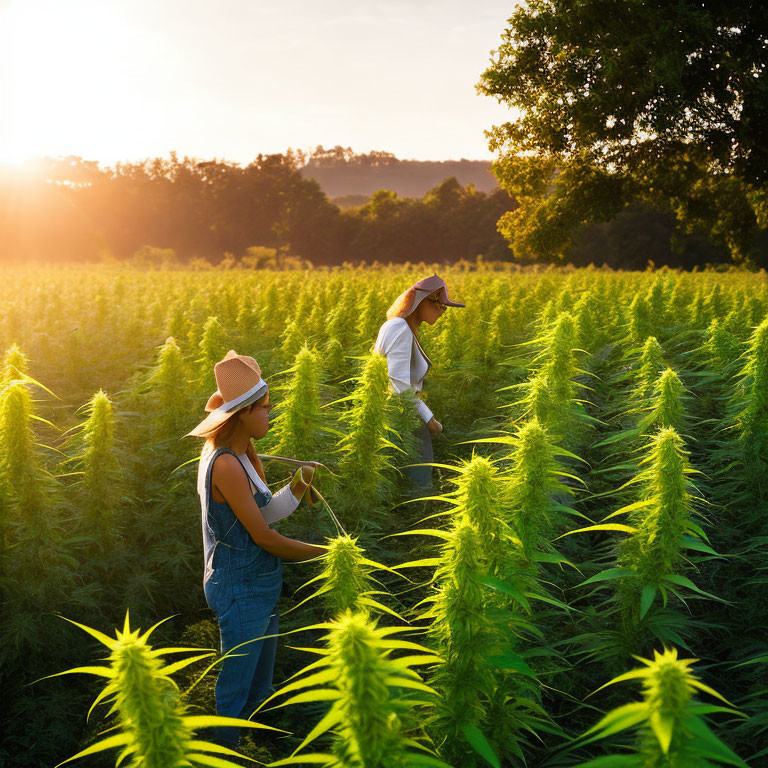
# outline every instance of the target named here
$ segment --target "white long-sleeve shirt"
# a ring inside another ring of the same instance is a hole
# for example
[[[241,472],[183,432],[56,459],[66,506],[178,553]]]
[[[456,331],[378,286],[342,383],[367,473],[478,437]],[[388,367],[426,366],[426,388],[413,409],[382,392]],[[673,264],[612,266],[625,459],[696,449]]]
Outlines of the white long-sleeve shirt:
[[[417,393],[422,390],[424,378],[431,365],[417,342],[416,338],[405,318],[395,317],[386,321],[381,327],[373,351],[386,356],[391,387],[395,392],[400,393],[410,389]],[[433,413],[422,400],[415,398],[416,411],[426,424],[433,417]]]
[[[257,472],[247,455],[243,454],[236,454],[253,486],[271,499],[260,510],[265,521],[269,525],[290,515],[298,506],[300,500],[294,496],[289,483],[273,494]],[[209,465],[214,452],[215,451],[204,451],[199,463],[198,470],[197,491],[203,499],[208,491],[206,485]]]
[[[256,488],[271,495],[271,499],[265,506],[260,508],[264,520],[269,525],[288,516],[298,507],[299,501],[292,493],[289,483],[273,494],[258,474],[255,468],[246,454],[238,454],[238,457],[243,465],[249,478]]]

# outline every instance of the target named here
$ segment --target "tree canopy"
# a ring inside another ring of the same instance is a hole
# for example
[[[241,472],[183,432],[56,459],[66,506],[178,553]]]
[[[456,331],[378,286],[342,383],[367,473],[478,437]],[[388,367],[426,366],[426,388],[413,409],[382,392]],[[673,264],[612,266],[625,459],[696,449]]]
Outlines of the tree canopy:
[[[320,265],[340,264],[346,261],[455,261],[483,255],[486,259],[512,259],[512,255],[496,227],[497,218],[516,204],[507,193],[497,187],[488,195],[449,176],[421,198],[401,197],[392,191],[380,191],[362,205],[342,210],[330,201],[318,182],[301,174],[301,157],[289,151],[285,154],[260,155],[246,166],[221,160],[202,161],[187,157],[154,158],[109,168],[75,157],[39,160],[35,167],[7,173],[0,170],[0,262],[86,260],[108,255],[120,259],[191,261],[195,259],[262,264],[278,254]]]
[[[703,232],[713,243],[727,247],[734,259],[761,260],[758,232],[768,226],[768,114],[768,5],[744,0],[531,0],[513,14],[478,88],[511,108],[511,120],[489,131],[491,149],[500,155],[493,169],[502,186],[519,201],[520,207],[501,218],[500,227],[517,254],[543,258],[563,258],[586,223],[609,220],[630,205],[643,202],[674,215],[680,233]]]

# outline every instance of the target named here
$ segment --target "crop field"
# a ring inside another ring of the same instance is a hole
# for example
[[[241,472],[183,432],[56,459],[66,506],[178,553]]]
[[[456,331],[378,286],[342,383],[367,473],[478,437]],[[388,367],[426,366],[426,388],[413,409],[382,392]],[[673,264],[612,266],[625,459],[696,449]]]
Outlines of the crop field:
[[[8,269],[0,288],[0,680],[5,701],[0,765],[53,766],[84,750],[72,765],[165,768],[190,764],[224,766],[229,756],[206,751],[205,716],[213,714],[219,638],[215,616],[205,605],[199,504],[195,484],[201,441],[182,436],[199,422],[214,385],[213,366],[230,349],[256,358],[271,389],[272,425],[257,452],[324,462],[315,482],[347,533],[338,531],[324,504],[303,507],[275,526],[286,535],[329,546],[317,562],[285,563],[274,695],[252,718],[254,726],[241,743],[242,753],[264,763],[354,766],[595,766],[768,766],[768,288],[765,273],[519,269],[493,266],[437,268],[456,300],[467,303],[419,332],[433,363],[423,394],[445,431],[435,439],[434,492],[427,498],[411,495],[401,469],[415,460],[415,417],[409,399],[387,393],[387,360],[370,352],[387,309],[401,291],[434,269],[421,265],[297,271],[144,271],[110,268]],[[269,483],[278,488],[289,476],[284,464],[264,462]]]

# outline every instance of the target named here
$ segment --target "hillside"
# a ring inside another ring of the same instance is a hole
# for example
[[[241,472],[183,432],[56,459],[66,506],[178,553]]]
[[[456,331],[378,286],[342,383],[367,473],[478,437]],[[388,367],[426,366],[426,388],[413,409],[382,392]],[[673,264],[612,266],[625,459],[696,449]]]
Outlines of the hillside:
[[[366,154],[355,154],[351,149],[338,146],[331,149],[317,148],[308,158],[301,171],[304,177],[316,180],[331,199],[349,196],[369,196],[381,189],[391,190],[403,197],[420,197],[449,177],[455,177],[462,186],[472,184],[480,191],[491,192],[499,188],[490,170],[489,162],[469,160],[431,161],[402,160],[387,152],[373,152]]]

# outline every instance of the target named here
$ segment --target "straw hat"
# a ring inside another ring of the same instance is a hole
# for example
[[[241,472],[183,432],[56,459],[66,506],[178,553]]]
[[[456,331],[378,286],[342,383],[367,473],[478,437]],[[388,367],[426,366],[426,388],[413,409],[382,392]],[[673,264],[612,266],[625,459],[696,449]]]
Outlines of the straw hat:
[[[210,414],[188,434],[192,436],[202,436],[201,433],[221,424],[239,410],[251,404],[265,395],[268,390],[268,385],[261,377],[261,369],[253,357],[238,354],[231,349],[222,360],[215,364],[214,373],[218,389],[209,399],[204,409]]]
[[[409,290],[414,292],[414,297],[412,306],[405,316],[412,314],[422,301],[433,294],[439,292],[440,301],[446,306],[459,307],[465,307],[465,304],[453,301],[448,298],[447,287],[446,282],[435,273],[431,276],[423,279],[414,284]]]

